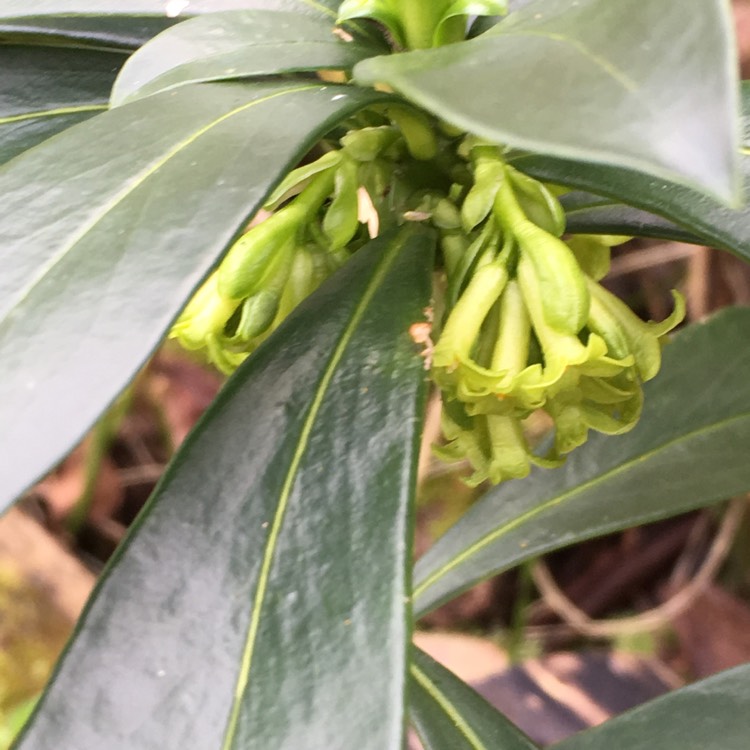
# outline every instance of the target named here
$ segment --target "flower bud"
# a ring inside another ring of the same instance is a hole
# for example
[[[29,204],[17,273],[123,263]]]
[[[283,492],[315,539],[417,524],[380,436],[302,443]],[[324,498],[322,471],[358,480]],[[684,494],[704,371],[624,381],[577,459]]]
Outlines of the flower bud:
[[[461,363],[469,360],[471,351],[476,342],[481,327],[490,310],[500,296],[508,280],[508,273],[503,263],[495,261],[481,268],[474,274],[467,287],[450,313],[444,328],[433,353],[433,368],[437,377],[446,378],[449,383],[453,378],[453,374]]]
[[[471,151],[473,170],[474,182],[462,205],[461,213],[464,230],[468,232],[485,220],[492,210],[500,186],[504,178],[505,166],[496,147],[488,146],[474,146]]]
[[[585,277],[569,247],[561,240],[527,221],[514,227],[513,231],[522,253],[531,261],[537,281],[546,323],[551,327],[561,332],[575,335],[579,333],[588,320],[590,300]]]
[[[555,427],[554,445],[556,455],[565,455],[584,443],[588,436],[589,426],[584,417],[580,402],[580,394],[574,390],[570,390],[548,400],[543,409],[552,417]]]
[[[530,471],[530,450],[522,430],[520,421],[516,418],[507,416],[490,415],[486,417],[489,440],[491,448],[491,455],[487,472],[489,480],[496,484],[506,479],[521,478],[526,477]]]
[[[505,231],[515,239],[521,250],[521,255],[531,261],[536,276],[545,317],[547,324],[561,332],[576,335],[581,331],[588,317],[589,307],[589,295],[585,278],[571,250],[562,240],[531,222],[523,212],[516,197],[509,174],[501,182],[494,204],[495,215]]]
[[[264,274],[274,256],[293,240],[301,227],[314,215],[333,189],[335,176],[331,169],[316,174],[305,189],[292,201],[261,223],[252,228],[233,245],[219,266],[218,275],[218,286],[220,294],[231,299],[242,299],[257,292]]]
[[[193,296],[172,327],[169,337],[177,340],[187,350],[197,350],[206,346],[206,342],[210,336],[218,336],[222,334],[227,323],[239,305],[238,301],[225,298],[219,294],[217,273],[213,272]]]
[[[461,227],[461,216],[459,211],[453,202],[446,198],[441,198],[435,204],[432,210],[432,224],[439,229],[456,230]]]
[[[512,184],[518,202],[522,211],[530,221],[554,236],[561,237],[565,230],[566,224],[565,212],[560,203],[546,185],[510,167],[506,167],[506,172]]]
[[[315,161],[296,168],[285,177],[269,197],[264,205],[264,209],[272,211],[290,198],[302,192],[316,175],[329,170],[335,169],[344,157],[341,151],[330,151]]]
[[[494,259],[500,238],[500,231],[495,221],[490,218],[485,224],[481,231],[471,242],[463,255],[458,261],[448,279],[448,287],[446,295],[446,301],[449,308],[456,304],[461,291],[464,287],[472,269],[476,270],[480,264],[480,261],[486,258]]]
[[[371,162],[376,160],[380,155],[394,144],[398,138],[400,132],[393,126],[386,125],[382,126],[368,127],[350,131],[340,139],[343,148],[347,155],[359,162]]]
[[[262,290],[248,298],[242,303],[240,320],[232,341],[248,342],[266,332],[271,326],[278,312],[280,301],[279,291],[264,289]]]
[[[611,260],[611,253],[610,246],[600,240],[598,236],[592,235],[575,235],[567,239],[567,243],[584,273],[597,281],[605,277],[609,272]]]
[[[400,130],[410,154],[415,160],[426,161],[434,159],[438,152],[438,140],[432,122],[429,117],[417,108],[405,105],[395,104],[389,104],[383,107],[383,112]]]
[[[454,276],[461,261],[465,256],[469,247],[469,241],[463,232],[454,230],[445,230],[441,232],[440,241],[440,245],[444,264],[447,276],[450,278]]]
[[[357,163],[351,159],[344,159],[340,164],[335,175],[335,182],[333,199],[325,214],[323,221],[323,231],[330,241],[331,250],[339,250],[348,244],[354,236],[359,225],[358,214],[358,196],[357,192],[359,185]]]

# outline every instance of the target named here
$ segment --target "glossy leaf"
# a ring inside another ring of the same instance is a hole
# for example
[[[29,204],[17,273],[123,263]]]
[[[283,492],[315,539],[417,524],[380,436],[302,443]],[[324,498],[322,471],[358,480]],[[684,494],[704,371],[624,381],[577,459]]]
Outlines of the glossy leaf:
[[[0,0],[0,20],[35,18],[48,18],[52,21],[55,17],[66,16],[93,17],[113,16],[126,17],[153,17],[182,18],[205,13],[233,10],[258,9],[295,12],[317,16],[321,15],[335,19],[335,11],[339,4],[337,0],[189,0],[129,0],[125,3],[114,0],[35,0],[32,6],[25,0]]]
[[[110,89],[117,73],[125,59],[122,55],[60,48],[15,46],[0,46],[0,67],[3,71],[0,81],[0,164],[53,135],[106,109]]]
[[[0,506],[4,506],[67,452],[144,362],[188,297],[279,180],[320,137],[343,118],[384,95],[309,82],[276,84],[206,84],[154,96],[96,117],[19,156],[0,170],[0,189],[4,210],[0,218],[0,375],[0,424],[14,427],[0,432],[0,474],[3,478]]]
[[[566,222],[566,230],[571,233],[629,235],[662,239],[699,244],[703,244],[707,241],[698,235],[658,215],[613,201],[604,197],[579,191],[574,191],[561,197],[561,202],[565,210]]]
[[[750,309],[737,308],[720,313],[709,322],[691,326],[665,347],[662,373],[644,386],[645,406],[640,422],[631,433],[615,437],[597,434],[569,457],[564,468],[534,471],[526,480],[507,482],[488,492],[418,561],[415,571],[415,606],[420,615],[482,579],[544,553],[606,533],[671,516],[750,490],[750,464],[747,460],[747,447],[750,442],[750,382],[746,375],[750,365]]]
[[[114,0],[35,0],[31,6],[27,0],[0,0],[0,38],[30,37],[34,38],[50,36],[76,43],[119,48],[137,48],[155,35],[182,19],[198,14],[230,10],[254,9],[287,11],[335,21],[337,0],[189,0],[129,0],[121,2]]]
[[[538,750],[537,746],[507,719],[470,687],[448,670],[415,647],[412,652],[411,676],[409,689],[410,717],[424,745],[426,750]]]
[[[98,589],[60,669],[17,749],[105,747],[110,750],[152,747],[162,750],[298,750],[302,748],[402,749],[410,621],[407,593],[412,531],[412,505],[426,382],[421,360],[408,333],[410,322],[420,318],[429,298],[434,238],[411,229],[371,243],[300,307],[284,325],[231,379],[174,461]]]
[[[510,161],[525,172],[543,180],[565,184],[586,191],[611,196],[600,200],[600,210],[626,211],[621,202],[663,217],[682,227],[705,244],[730,251],[750,261],[750,205],[737,209],[732,209],[703,194],[672,182],[647,178],[641,174],[627,170],[529,155],[518,155]],[[740,165],[747,192],[750,187],[750,153],[742,153]]]
[[[452,124],[490,140],[539,153],[588,162],[616,165],[690,184],[727,202],[738,202],[737,154],[737,88],[732,25],[724,0],[654,0],[645,4],[640,0],[581,0],[539,0],[517,11],[476,39],[438,49],[372,58],[355,67],[355,79],[364,84],[385,83]]]
[[[360,60],[378,52],[353,41],[346,42],[333,34],[333,25],[330,20],[286,12],[256,11],[228,11],[190,19],[165,32],[131,56],[119,76],[112,92],[111,103],[116,106],[124,102],[190,83],[231,79],[321,69],[349,69]]]
[[[721,673],[666,695],[555,745],[553,750],[600,750],[605,747],[620,750],[638,750],[647,746],[665,750],[705,750],[710,747],[725,750],[746,750],[750,733],[747,707],[750,703],[750,664]]]
[[[106,50],[127,52],[137,48],[156,35],[176,23],[178,19],[172,19],[164,17],[128,16],[33,16],[35,17],[5,19],[0,16],[0,41],[14,43],[69,45],[77,47],[91,46],[99,50]]]

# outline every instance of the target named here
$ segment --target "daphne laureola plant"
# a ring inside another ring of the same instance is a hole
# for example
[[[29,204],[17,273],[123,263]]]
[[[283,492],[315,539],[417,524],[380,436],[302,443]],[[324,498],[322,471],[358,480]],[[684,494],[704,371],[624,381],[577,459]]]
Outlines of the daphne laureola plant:
[[[0,253],[8,269],[0,312],[0,420],[8,426],[42,413],[50,424],[42,440],[10,428],[6,440],[8,501],[51,467],[106,408],[166,334],[232,377],[178,455],[105,574],[42,702],[15,746],[20,749],[159,748],[402,748],[409,720],[428,749],[535,748],[534,743],[451,674],[409,646],[413,620],[481,579],[567,543],[707,505],[750,488],[750,471],[740,448],[749,437],[750,391],[735,368],[707,373],[747,346],[749,317],[738,310],[685,333],[666,348],[662,383],[662,348],[686,312],[679,292],[666,320],[645,322],[603,285],[613,247],[639,235],[710,244],[750,258],[750,215],[742,205],[739,83],[726,1],[617,0],[327,0],[198,0],[194,2],[46,0],[30,11],[21,1],[0,1],[0,53],[15,78],[0,87],[0,187],[9,211],[0,224]],[[732,703],[750,699],[750,673],[743,669],[715,678],[710,691],[689,688],[562,744],[567,748],[631,747],[633,727],[648,719],[658,748],[746,747],[747,731]],[[468,463],[467,483],[496,485],[411,569],[416,463],[427,377],[443,396],[442,431],[436,455]],[[708,409],[680,407],[698,385],[694,376],[725,385]],[[696,694],[727,734],[713,746],[698,716],[684,717]],[[528,426],[544,413],[550,438],[536,446]]]
[[[504,162],[503,147],[474,137],[406,105],[397,103],[364,111],[321,145],[322,156],[288,174],[264,206],[274,214],[242,235],[190,303],[171,332],[187,349],[204,349],[217,367],[231,373],[283,320],[294,307],[382,227],[413,220],[428,223],[438,230],[447,285],[446,321],[430,360],[433,377],[447,401],[442,426],[448,443],[437,452],[446,459],[467,459],[474,469],[470,483],[527,477],[531,464],[557,467],[567,453],[584,443],[590,428],[609,434],[625,432],[636,424],[642,407],[641,383],[657,375],[660,362],[660,339],[684,318],[684,303],[677,293],[675,312],[661,324],[643,323],[598,282],[608,272],[610,247],[628,239],[595,235],[563,241],[565,214],[554,187],[526,175]],[[380,21],[399,47],[418,49],[446,45],[463,37],[469,12],[500,13],[505,3],[423,3],[355,2],[340,6],[339,22],[365,17]],[[523,420],[542,409],[555,421],[554,448],[544,456],[535,455],[524,436]],[[414,185],[412,173],[422,162],[436,178],[433,186]]]

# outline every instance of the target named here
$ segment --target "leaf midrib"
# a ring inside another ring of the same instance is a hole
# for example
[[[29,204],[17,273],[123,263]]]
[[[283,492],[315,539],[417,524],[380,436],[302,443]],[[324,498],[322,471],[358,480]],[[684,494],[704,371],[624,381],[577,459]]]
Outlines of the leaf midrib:
[[[497,36],[515,37],[522,36],[532,36],[539,37],[570,46],[601,69],[614,80],[618,82],[627,92],[634,93],[639,90],[639,84],[605,58],[596,53],[579,40],[558,33],[528,30],[520,31],[511,29],[501,34],[499,25]]]
[[[301,430],[282,488],[264,551],[255,595],[232,706],[221,750],[229,750],[233,745],[238,727],[242,701],[248,687],[256,642],[263,612],[263,606],[268,587],[272,567],[287,508],[303,457],[307,449],[315,422],[337,369],[352,338],[375,294],[403,246],[404,240],[402,235],[391,246],[381,259],[380,265],[354,309],[351,317],[344,329],[316,389]]]
[[[76,114],[92,111],[106,111],[109,107],[105,104],[99,105],[85,105],[73,107],[66,107],[47,110],[41,110],[3,117],[0,117],[0,126],[26,120],[37,119],[48,117],[66,116]]]
[[[749,411],[694,430],[671,440],[647,452],[631,458],[607,472],[574,487],[518,516],[502,526],[493,530],[462,552],[451,559],[448,564],[444,565],[415,587],[413,593],[415,600],[446,575],[491,544],[538,515],[562,503],[578,494],[582,494],[594,487],[626,471],[635,465],[651,459],[674,446],[725,428],[735,422],[741,422],[750,418]],[[419,614],[423,613],[415,601],[415,611]]]
[[[414,679],[437,704],[450,719],[469,744],[476,750],[490,750],[476,734],[460,712],[456,711],[451,701],[438,687],[416,664],[411,664],[411,672]]]

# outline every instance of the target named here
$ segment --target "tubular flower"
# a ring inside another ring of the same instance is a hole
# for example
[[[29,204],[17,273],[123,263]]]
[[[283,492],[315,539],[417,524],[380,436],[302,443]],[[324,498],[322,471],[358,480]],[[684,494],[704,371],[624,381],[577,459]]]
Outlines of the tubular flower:
[[[442,390],[446,407],[442,426],[446,444],[437,450],[444,459],[467,459],[474,469],[470,484],[526,476],[532,464],[559,466],[567,453],[585,442],[591,429],[609,434],[623,433],[636,425],[642,406],[642,384],[658,373],[662,338],[684,318],[683,298],[675,292],[675,310],[663,323],[643,322],[622,302],[598,283],[609,267],[610,246],[626,239],[610,237],[575,237],[567,241],[560,238],[562,209],[550,190],[504,164],[498,150],[481,145],[471,157],[477,179],[467,192],[461,211],[463,228],[476,238],[464,243],[464,256],[445,264],[448,275],[448,308],[442,332],[433,353],[433,377]],[[554,423],[554,438],[545,455],[535,455],[524,434],[524,422],[536,411],[544,412]]]
[[[662,338],[685,317],[684,302],[676,293],[674,313],[660,323],[644,322],[599,283],[609,270],[611,247],[628,238],[601,236],[564,237],[565,215],[554,189],[508,166],[499,147],[468,136],[456,146],[452,136],[422,112],[397,102],[377,105],[356,115],[356,127],[340,136],[337,147],[286,175],[264,205],[270,216],[241,235],[174,324],[170,335],[188,349],[198,351],[225,373],[230,373],[271,334],[302,300],[385,225],[406,221],[429,221],[439,234],[447,283],[442,330],[426,361],[431,362],[431,376],[443,392],[443,445],[435,451],[447,460],[467,459],[473,468],[469,483],[525,477],[533,466],[558,467],[568,453],[586,441],[591,430],[616,435],[634,427],[642,410],[642,385],[660,370]],[[537,452],[528,440],[528,421],[543,414],[555,431],[545,450]]]

